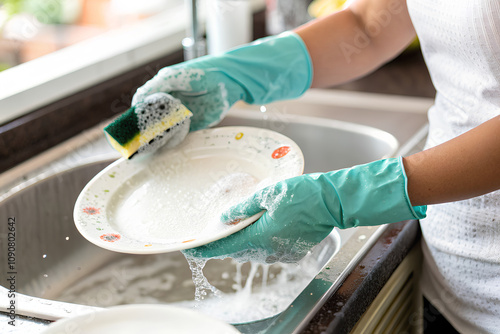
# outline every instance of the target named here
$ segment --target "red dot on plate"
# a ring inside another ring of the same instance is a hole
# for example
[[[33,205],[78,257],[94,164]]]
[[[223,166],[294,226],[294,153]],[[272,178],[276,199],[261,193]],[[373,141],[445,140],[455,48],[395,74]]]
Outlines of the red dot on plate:
[[[87,214],[91,215],[100,214],[100,210],[99,208],[91,207],[85,207],[84,209],[83,207],[83,212],[85,212]]]
[[[283,146],[273,151],[272,156],[273,159],[278,159],[283,157],[288,154],[291,149],[289,146]]]

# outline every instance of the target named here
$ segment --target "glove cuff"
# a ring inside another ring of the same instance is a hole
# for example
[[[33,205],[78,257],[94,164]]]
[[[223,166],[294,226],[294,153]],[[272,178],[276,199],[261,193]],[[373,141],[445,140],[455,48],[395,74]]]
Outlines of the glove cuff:
[[[338,211],[335,207],[335,202],[339,201],[342,215],[336,219],[340,228],[348,228],[358,226],[370,226],[396,222],[411,219],[420,219],[425,218],[427,206],[412,206],[408,196],[407,179],[402,162],[402,158],[393,158],[380,160],[346,169],[327,173],[328,177],[337,195],[337,199],[331,203],[333,207],[332,212]]]
[[[279,35],[259,39],[252,43],[229,51],[219,56],[213,57],[210,61],[214,67],[219,68],[222,72],[240,85],[245,91],[244,101],[253,104],[264,104],[279,100],[291,99],[299,97],[311,86],[313,72],[311,59],[306,46],[300,37],[295,32],[286,32]]]
[[[426,217],[427,206],[426,205],[420,206],[412,206],[410,200],[409,201],[408,188],[408,180],[406,174],[406,173],[403,162],[403,158],[402,156],[398,158],[398,162],[400,165],[402,174],[404,178],[405,184],[404,190],[405,192],[405,198],[408,204],[409,208],[415,219],[422,219]]]
[[[299,75],[304,82],[303,90],[299,90],[298,95],[294,97],[302,96],[311,86],[313,77],[313,67],[311,58],[307,47],[301,37],[294,32],[290,31],[282,34],[283,38],[288,36],[291,40],[294,39],[298,46],[297,49],[301,51],[301,60],[298,60],[298,62],[302,63],[303,69],[302,68],[303,73]]]

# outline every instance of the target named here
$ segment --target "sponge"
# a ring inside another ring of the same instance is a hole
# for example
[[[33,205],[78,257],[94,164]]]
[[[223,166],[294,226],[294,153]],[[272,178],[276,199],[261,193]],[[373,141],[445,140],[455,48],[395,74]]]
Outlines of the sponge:
[[[180,143],[189,132],[190,120],[192,113],[177,99],[166,93],[156,93],[147,97],[144,101],[137,104],[129,109],[110,124],[104,128],[105,135],[108,141],[114,149],[118,151],[123,157],[129,159],[139,153],[152,152],[163,146],[172,147]]]

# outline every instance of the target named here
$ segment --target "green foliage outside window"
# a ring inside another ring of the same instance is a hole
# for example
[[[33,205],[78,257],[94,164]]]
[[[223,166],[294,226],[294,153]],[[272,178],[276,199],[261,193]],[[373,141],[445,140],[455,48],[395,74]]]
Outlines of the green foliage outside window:
[[[40,22],[44,24],[68,24],[74,22],[77,18],[80,4],[78,0],[0,0],[0,4],[9,17],[19,13],[26,13],[31,14]]]

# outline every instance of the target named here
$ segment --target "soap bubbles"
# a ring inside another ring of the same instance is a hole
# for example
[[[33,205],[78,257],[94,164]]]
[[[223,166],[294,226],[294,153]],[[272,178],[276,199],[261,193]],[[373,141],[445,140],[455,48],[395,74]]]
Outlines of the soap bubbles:
[[[184,140],[189,131],[190,125],[190,118],[184,118],[176,124],[162,132],[159,131],[164,123],[168,121],[168,117],[172,117],[180,112],[183,107],[180,101],[168,94],[160,92],[150,95],[142,102],[137,104],[134,110],[137,116],[139,130],[143,138],[154,138],[148,142],[141,142],[139,153],[153,152],[162,147],[170,148],[175,146]]]

